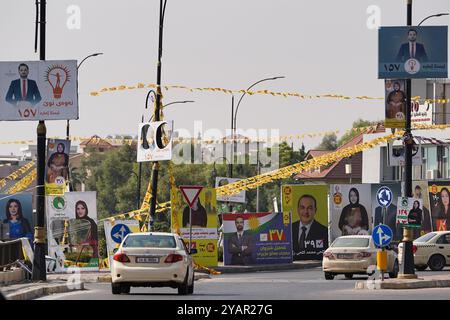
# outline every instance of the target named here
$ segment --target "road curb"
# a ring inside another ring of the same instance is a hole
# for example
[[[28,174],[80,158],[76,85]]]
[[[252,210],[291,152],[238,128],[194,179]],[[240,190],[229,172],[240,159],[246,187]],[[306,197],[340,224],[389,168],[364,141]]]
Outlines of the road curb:
[[[423,279],[407,280],[398,280],[386,281],[382,282],[378,280],[374,281],[357,281],[355,284],[355,289],[360,290],[369,289],[367,290],[382,289],[414,289],[433,288],[450,287],[450,279],[431,279],[427,280]]]
[[[248,266],[222,266],[214,267],[213,269],[222,273],[243,273],[263,271],[276,271],[285,270],[306,269],[320,267],[322,266],[322,261],[317,261],[319,262],[301,263],[284,264],[270,265]]]
[[[64,293],[77,290],[84,290],[84,282],[68,284],[67,283],[53,284],[44,284],[40,286],[35,286],[37,287],[19,290],[13,293],[7,294],[6,297],[9,300],[30,300],[38,298],[43,296],[60,293]]]

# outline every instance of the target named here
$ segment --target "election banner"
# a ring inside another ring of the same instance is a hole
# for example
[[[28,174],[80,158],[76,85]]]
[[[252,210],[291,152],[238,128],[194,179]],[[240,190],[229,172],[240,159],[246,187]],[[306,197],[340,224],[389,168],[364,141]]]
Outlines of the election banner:
[[[422,205],[422,201],[418,199],[415,199],[411,197],[398,197],[397,208],[397,213],[396,222],[400,227],[407,228],[415,228],[420,229],[422,225],[422,218],[423,214]]]
[[[41,61],[30,61],[0,62],[0,85],[1,91],[0,98],[0,120],[16,120],[20,121],[41,120],[63,120],[78,119],[78,103],[77,60],[43,60]]]
[[[143,123],[139,124],[137,154],[137,162],[156,161],[171,160],[172,156],[172,143],[173,121],[159,121],[155,122]]]
[[[410,26],[405,27],[381,27],[379,30],[379,51],[378,78],[382,79],[409,78],[447,78],[448,70],[448,54],[447,50],[448,34],[448,26],[424,26],[420,27]]]
[[[446,231],[450,230],[450,181],[440,181],[438,182],[429,182],[428,187],[431,212],[432,228],[433,231]]]
[[[7,231],[0,240],[7,241],[20,238],[28,238],[31,245],[32,244],[34,235],[34,227],[35,225],[33,217],[32,197],[32,193],[20,193],[18,194],[0,194],[0,222],[1,222],[8,227],[3,229]]]
[[[387,146],[388,156],[388,166],[405,166],[405,147],[402,145],[393,145],[392,142],[388,142]],[[422,157],[422,151],[421,142],[418,144],[414,144],[412,148],[412,165],[418,166],[422,165],[423,160]]]
[[[418,125],[432,125],[433,121],[433,104],[428,102],[423,103],[425,104],[421,104],[417,101],[415,101],[411,103],[411,124],[413,125],[417,124]]]
[[[230,196],[226,195],[222,196],[217,195],[217,201],[235,202],[240,203],[246,203],[245,194],[245,190],[242,190],[242,191],[236,194]],[[216,188],[232,183],[236,182],[241,180],[242,179],[223,177],[216,177],[215,186]]]
[[[116,221],[104,220],[104,227],[106,242],[108,256],[109,266],[111,266],[113,255],[114,257],[114,249],[118,248],[125,237],[130,233],[135,233],[140,232],[139,225],[139,221],[135,220],[114,220]]]
[[[400,79],[393,80],[385,80],[385,128],[404,128],[406,121],[406,80]]]
[[[290,213],[291,216],[292,226],[293,260],[321,260],[324,252],[328,247],[328,185],[286,185],[282,187],[282,209],[283,213]]]
[[[217,228],[218,228],[216,193],[214,188],[203,188],[198,197],[194,202],[192,208],[192,241],[191,248],[194,252],[192,256],[195,262],[203,266],[208,266],[212,267],[217,266],[218,262],[217,248],[218,236]],[[171,194],[171,198],[172,220],[171,224],[173,232],[180,231],[180,235],[183,239],[189,248],[190,228],[189,222],[190,208],[184,198],[180,189],[175,189]]]
[[[69,168],[70,140],[47,139],[47,158],[45,172],[45,195],[63,195],[68,182]]]
[[[224,242],[224,265],[251,265],[292,263],[292,247],[291,228],[290,213],[285,214],[273,212],[265,213],[230,213],[222,215],[223,222]]]
[[[428,181],[424,180],[413,181],[412,188],[413,186],[413,199],[420,201],[421,205],[422,212],[422,216],[421,227],[419,231],[414,234],[414,238],[418,237],[432,231],[432,221],[430,211],[430,200],[428,192]]]
[[[371,200],[370,196],[371,192],[371,184],[357,184],[353,185],[345,184],[332,184],[330,187],[330,215],[331,219],[330,230],[330,243],[338,237],[346,235],[367,235],[371,234],[372,227],[371,214]]]
[[[96,192],[67,192],[61,196],[46,196],[47,227],[49,255],[57,260],[57,266],[56,271],[63,271],[71,266],[76,266],[85,270],[94,271],[98,270],[98,232],[97,219]]]

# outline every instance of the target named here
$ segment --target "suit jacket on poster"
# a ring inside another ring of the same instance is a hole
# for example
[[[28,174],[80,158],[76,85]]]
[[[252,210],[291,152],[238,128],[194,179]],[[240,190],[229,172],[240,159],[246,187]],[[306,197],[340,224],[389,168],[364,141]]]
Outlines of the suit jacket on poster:
[[[292,223],[293,254],[293,260],[321,260],[324,252],[328,247],[328,229],[324,226],[315,220],[314,220],[307,235],[305,239],[305,250],[300,251],[299,242],[299,227],[300,223],[299,221]]]
[[[228,241],[228,251],[231,255],[231,265],[247,265],[253,263],[252,255],[253,249],[253,240],[252,236],[244,232],[240,240],[239,241],[237,233],[233,234]],[[242,246],[248,247],[244,250],[242,250]]]
[[[25,99],[22,99],[22,94],[21,79],[17,79],[12,81],[9,88],[5,99],[8,103],[15,104],[20,101],[24,100],[30,102],[33,106],[41,101],[41,97],[36,81],[27,79],[27,90]]]

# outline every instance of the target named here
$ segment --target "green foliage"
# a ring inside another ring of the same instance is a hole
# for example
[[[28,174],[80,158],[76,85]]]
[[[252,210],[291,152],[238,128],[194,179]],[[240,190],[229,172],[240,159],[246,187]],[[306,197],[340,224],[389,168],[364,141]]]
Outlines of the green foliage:
[[[354,131],[347,131],[338,141],[338,147],[342,146],[343,145],[359,134],[358,132]],[[352,125],[352,128],[360,128],[374,125],[378,123],[380,121],[373,121],[367,120],[359,119],[355,121],[354,121]]]
[[[328,150],[333,151],[331,150],[336,150],[338,146],[337,139],[337,137],[335,133],[329,133],[331,134],[326,134],[322,139],[321,143],[315,148],[318,150]]]
[[[79,262],[84,263],[89,263],[92,258],[92,253],[83,251],[78,260],[78,261],[77,260],[79,253],[77,252],[71,252],[65,253],[65,256],[66,260],[72,261],[76,262],[75,261]]]

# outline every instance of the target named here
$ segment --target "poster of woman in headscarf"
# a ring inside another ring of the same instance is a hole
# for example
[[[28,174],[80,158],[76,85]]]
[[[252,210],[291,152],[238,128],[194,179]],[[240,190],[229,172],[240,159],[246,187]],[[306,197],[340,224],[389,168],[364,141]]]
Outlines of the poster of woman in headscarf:
[[[450,230],[450,184],[449,180],[444,182],[429,182],[429,191],[431,212],[432,226],[433,231],[446,231]]]
[[[0,239],[4,241],[21,238],[28,238],[31,244],[33,240],[34,226],[32,214],[32,193],[22,193],[20,194],[15,194],[11,195],[7,194],[0,194],[0,213],[1,222],[8,225],[9,233],[8,235],[4,235],[4,239]]]
[[[371,220],[369,215],[371,214],[370,184],[362,184],[350,185],[342,184],[340,185],[330,185],[331,231],[331,235],[332,241],[340,236],[349,235],[366,235],[371,233]]]

